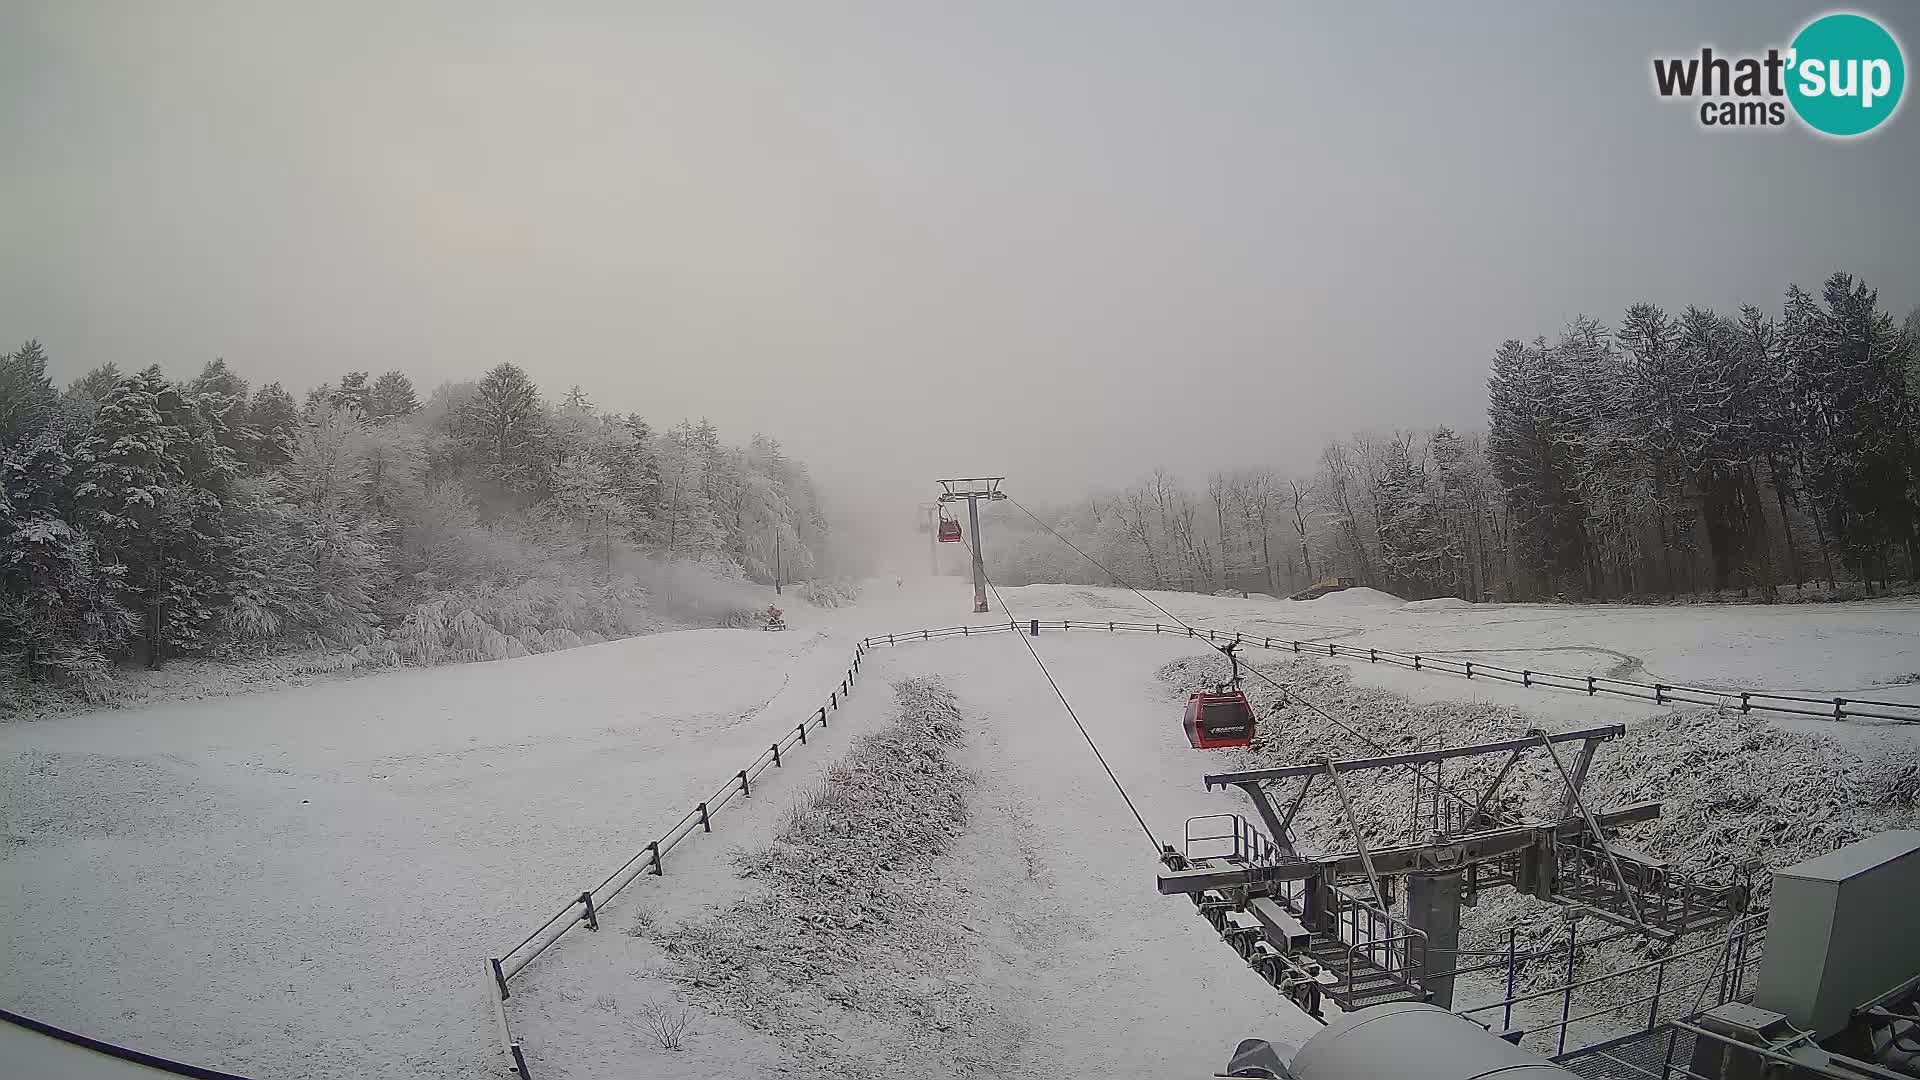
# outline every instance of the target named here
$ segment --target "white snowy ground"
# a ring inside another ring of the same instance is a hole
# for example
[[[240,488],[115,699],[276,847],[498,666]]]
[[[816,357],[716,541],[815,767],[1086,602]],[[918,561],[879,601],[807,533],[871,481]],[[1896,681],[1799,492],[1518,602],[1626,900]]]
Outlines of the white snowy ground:
[[[788,609],[795,633],[689,630],[491,664],[407,671],[261,694],[0,726],[0,1006],[149,1051],[268,1078],[492,1076],[501,1067],[478,967],[609,871],[825,698],[860,635],[1008,618],[971,615],[966,582],[885,580],[850,610]],[[671,856],[666,878],[641,880],[610,908],[601,934],[574,933],[525,972],[510,1004],[541,1078],[629,1074],[717,1078],[785,1063],[771,1038],[701,1015],[682,1054],[653,1050],[635,1024],[650,1003],[672,1001],[669,985],[631,973],[651,967],[648,943],[621,933],[642,910],[669,919],[708,910],[745,894],[727,855],[771,837],[782,814],[857,734],[885,720],[891,678],[942,673],[974,725],[962,757],[981,777],[979,811],[952,871],[978,917],[954,932],[982,936],[982,984],[1009,1019],[1034,1029],[1008,1074],[1184,1072],[1217,1066],[1246,1034],[1297,1039],[1311,1029],[1208,933],[1184,900],[1155,896],[1149,846],[1015,637],[999,636],[875,650],[858,693],[827,733]],[[1152,594],[1185,620],[1259,634],[1426,651],[1477,650],[1538,668],[1746,688],[1860,694],[1920,702],[1920,685],[1888,685],[1920,667],[1920,603],[1652,608],[1489,605],[1463,610],[1412,608],[1359,592],[1303,603]],[[1156,834],[1174,841],[1187,815],[1242,809],[1197,782],[1219,760],[1187,750],[1152,670],[1195,647],[1178,639],[1087,632],[1034,640]],[[1359,664],[1356,678],[1419,698],[1493,700],[1543,715],[1636,719],[1652,707]],[[1038,585],[1005,592],[1014,618],[1165,619],[1124,590]],[[1863,738],[1909,740],[1917,729],[1805,721],[1805,727]]]

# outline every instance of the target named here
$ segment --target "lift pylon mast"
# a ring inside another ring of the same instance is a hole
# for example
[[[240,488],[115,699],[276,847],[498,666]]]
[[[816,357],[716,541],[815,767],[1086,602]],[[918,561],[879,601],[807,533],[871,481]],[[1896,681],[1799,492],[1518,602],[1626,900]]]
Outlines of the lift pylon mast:
[[[937,481],[944,489],[937,501],[942,504],[964,500],[968,503],[975,593],[974,612],[981,613],[988,612],[983,554],[977,507],[980,500],[994,501],[1009,498],[998,489],[1004,477],[945,479]]]

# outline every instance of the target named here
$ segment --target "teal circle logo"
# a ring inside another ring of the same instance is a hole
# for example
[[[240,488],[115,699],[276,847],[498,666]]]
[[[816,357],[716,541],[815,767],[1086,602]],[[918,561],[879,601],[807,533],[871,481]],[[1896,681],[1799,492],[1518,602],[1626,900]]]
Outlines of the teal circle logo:
[[[1859,14],[1839,13],[1822,16],[1804,27],[1792,42],[1791,72],[1787,92],[1793,108],[1803,121],[1817,131],[1831,136],[1848,137],[1869,133],[1890,118],[1898,108],[1904,87],[1904,58],[1896,38],[1877,22]]]

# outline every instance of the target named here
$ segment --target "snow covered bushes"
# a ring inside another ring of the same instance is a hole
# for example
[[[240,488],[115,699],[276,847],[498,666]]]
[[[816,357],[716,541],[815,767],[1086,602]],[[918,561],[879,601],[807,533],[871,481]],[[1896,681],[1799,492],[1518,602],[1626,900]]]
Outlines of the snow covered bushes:
[[[529,582],[501,592],[461,593],[423,603],[407,615],[394,638],[393,647],[399,659],[416,664],[497,660],[573,647],[631,635],[651,626],[643,610],[646,593],[628,581],[597,587],[560,585],[550,582]]]
[[[823,580],[812,580],[800,584],[794,591],[803,599],[816,607],[835,608],[852,605],[858,600],[861,589],[857,582],[846,580],[831,581]]]
[[[738,857],[739,872],[762,886],[754,895],[713,917],[675,927],[647,924],[636,930],[664,946],[682,980],[719,1010],[753,1027],[773,1032],[809,1058],[807,1074],[863,1077],[895,1076],[903,1059],[992,1067],[998,1033],[984,1025],[965,936],[952,932],[955,900],[930,873],[964,828],[973,780],[953,759],[966,727],[953,695],[936,680],[915,679],[895,684],[896,714],[891,724],[860,739],[812,798],[791,814],[774,843]],[[856,1043],[838,1038],[850,1020],[879,1039]]]

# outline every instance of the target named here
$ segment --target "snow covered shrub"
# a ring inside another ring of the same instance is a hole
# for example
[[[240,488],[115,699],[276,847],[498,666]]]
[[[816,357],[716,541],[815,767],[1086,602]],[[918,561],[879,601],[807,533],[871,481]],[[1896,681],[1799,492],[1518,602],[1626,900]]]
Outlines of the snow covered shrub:
[[[851,605],[857,601],[861,591],[858,583],[850,580],[829,581],[825,580],[814,580],[801,583],[794,591],[811,605],[824,608],[837,608]]]
[[[631,635],[649,627],[643,609],[647,594],[630,580],[595,586],[535,581],[497,592],[462,592],[420,604],[405,617],[394,639],[396,655],[413,664],[457,663],[504,659],[572,647]]]
[[[993,1075],[1011,1055],[1007,1047],[975,1033],[990,1029],[989,1008],[972,976],[982,960],[973,941],[949,931],[957,915],[953,889],[935,870],[966,828],[975,780],[957,760],[969,726],[952,694],[936,680],[914,679],[895,684],[895,714],[888,725],[861,737],[819,790],[809,792],[782,821],[779,834],[768,846],[736,856],[737,871],[760,886],[751,896],[712,918],[646,926],[642,932],[661,944],[702,1003],[751,1027],[786,1032],[817,1026],[823,1009],[832,1023],[908,1024],[933,1058],[958,1062],[961,1074]],[[833,1042],[819,1074],[858,1077],[893,1075],[897,1062],[872,1060],[872,1051]]]

